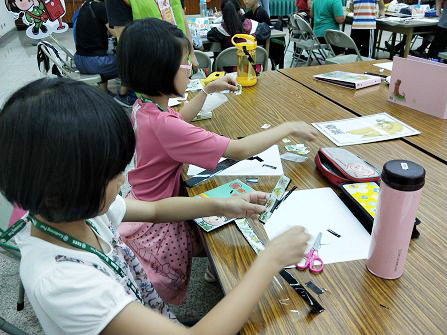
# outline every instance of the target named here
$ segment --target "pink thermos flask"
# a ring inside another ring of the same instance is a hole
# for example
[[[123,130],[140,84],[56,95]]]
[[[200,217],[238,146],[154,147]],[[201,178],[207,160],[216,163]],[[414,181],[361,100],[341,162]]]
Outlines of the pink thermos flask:
[[[405,262],[422,190],[425,180],[425,171],[423,167],[410,161],[402,160],[393,160],[386,162],[382,170],[379,198],[373,226],[369,254],[366,265],[370,272],[379,277],[386,279],[394,279],[398,278],[403,274]]]

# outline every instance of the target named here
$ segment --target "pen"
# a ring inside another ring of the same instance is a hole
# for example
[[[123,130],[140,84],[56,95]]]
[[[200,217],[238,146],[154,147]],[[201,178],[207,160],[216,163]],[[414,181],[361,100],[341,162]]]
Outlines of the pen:
[[[377,74],[369,72],[364,72],[364,74],[376,76],[384,78],[388,78],[387,77],[386,75]]]

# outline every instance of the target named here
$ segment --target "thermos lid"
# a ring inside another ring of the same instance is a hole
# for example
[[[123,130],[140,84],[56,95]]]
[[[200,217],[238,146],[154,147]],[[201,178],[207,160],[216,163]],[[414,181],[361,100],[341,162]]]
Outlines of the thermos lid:
[[[425,171],[423,167],[413,162],[405,160],[391,160],[384,164],[381,176],[382,181],[392,188],[397,190],[404,191],[414,191],[418,190],[424,186],[425,180]]]

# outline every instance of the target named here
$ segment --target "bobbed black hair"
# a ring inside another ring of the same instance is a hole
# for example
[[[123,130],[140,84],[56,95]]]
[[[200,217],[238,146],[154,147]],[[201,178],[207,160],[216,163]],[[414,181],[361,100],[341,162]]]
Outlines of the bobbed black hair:
[[[104,205],[105,190],[108,182],[122,172],[133,156],[135,145],[135,138],[131,123],[126,113],[110,96],[96,88],[77,81],[60,78],[53,79],[39,79],[21,88],[9,98],[0,113],[0,190],[9,201],[51,222],[67,222],[89,218],[98,215]]]
[[[138,92],[151,96],[173,95],[178,96],[179,94],[176,89],[174,83],[175,76],[180,66],[184,52],[191,52],[189,42],[184,35],[182,31],[170,23],[154,18],[133,21],[125,28],[121,36],[117,49],[117,55],[119,67],[119,74],[121,79],[124,84]]]
[[[243,28],[242,21],[243,19],[240,13],[240,5],[239,0],[222,0],[221,7],[222,14],[225,27],[228,33],[232,36],[236,34],[243,33]]]

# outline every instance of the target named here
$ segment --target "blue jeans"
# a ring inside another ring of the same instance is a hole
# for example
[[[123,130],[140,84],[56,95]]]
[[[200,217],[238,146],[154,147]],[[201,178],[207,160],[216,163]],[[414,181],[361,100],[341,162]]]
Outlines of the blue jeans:
[[[103,81],[119,77],[118,76],[118,71],[117,60],[115,55],[94,56],[83,56],[76,53],[74,57],[74,60],[77,68],[81,74],[100,74]]]

